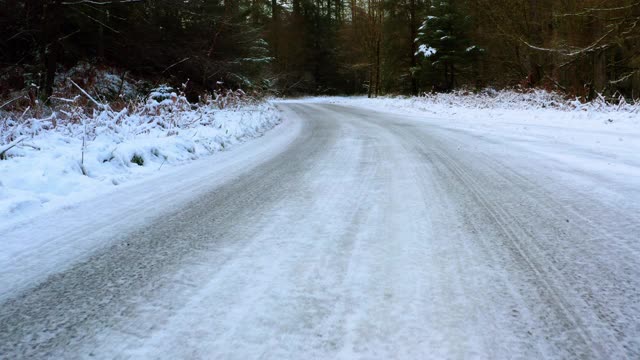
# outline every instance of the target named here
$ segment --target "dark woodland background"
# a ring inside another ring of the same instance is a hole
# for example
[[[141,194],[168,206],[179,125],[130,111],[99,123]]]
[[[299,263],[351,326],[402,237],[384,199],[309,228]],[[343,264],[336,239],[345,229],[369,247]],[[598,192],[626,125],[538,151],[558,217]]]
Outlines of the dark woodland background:
[[[186,95],[193,99],[203,92],[227,88],[286,96],[305,94],[413,94],[462,88],[470,90],[492,87],[546,88],[589,101],[599,94],[609,97],[622,95],[629,99],[640,97],[640,0],[249,0],[124,0],[120,1],[88,0],[1,0],[0,5],[0,98],[10,98],[19,91],[46,100],[54,93],[57,75],[83,62],[95,69],[109,68],[122,77],[137,77],[153,83],[166,82],[175,86],[186,83]]]

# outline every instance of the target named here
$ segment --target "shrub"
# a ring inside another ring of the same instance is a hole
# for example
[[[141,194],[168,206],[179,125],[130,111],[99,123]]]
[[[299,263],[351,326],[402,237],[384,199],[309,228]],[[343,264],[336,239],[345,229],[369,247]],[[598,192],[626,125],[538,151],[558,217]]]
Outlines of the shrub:
[[[143,166],[144,164],[144,160],[142,156],[138,154],[134,154],[132,158],[131,159],[131,163],[134,163],[140,166]]]

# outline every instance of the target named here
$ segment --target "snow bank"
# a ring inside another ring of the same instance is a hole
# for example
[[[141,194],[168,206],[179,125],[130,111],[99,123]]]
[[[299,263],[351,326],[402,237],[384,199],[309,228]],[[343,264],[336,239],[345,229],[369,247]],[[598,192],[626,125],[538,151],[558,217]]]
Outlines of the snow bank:
[[[270,103],[241,100],[239,94],[211,99],[200,105],[189,104],[185,98],[163,88],[158,93],[154,93],[144,102],[116,110],[100,105],[88,115],[79,107],[69,106],[41,119],[5,115],[0,121],[0,153],[5,150],[4,160],[0,160],[0,226],[24,219],[43,211],[77,202],[97,194],[112,190],[115,186],[203,156],[227,149],[235,144],[260,136],[280,122],[277,110]]]
[[[480,93],[457,92],[446,94],[430,94],[418,97],[383,97],[371,99],[364,97],[320,97],[305,99],[305,101],[351,105],[416,117],[444,127],[491,133],[499,133],[502,129],[505,134],[527,136],[539,132],[538,135],[553,136],[565,141],[583,141],[589,137],[574,137],[575,131],[588,131],[598,136],[592,145],[600,147],[606,144],[627,149],[640,147],[640,102],[629,103],[622,98],[616,104],[608,103],[602,98],[589,103],[565,99],[559,95],[544,91],[522,92],[486,90]],[[549,126],[558,131],[548,132]],[[548,127],[543,131],[539,130],[543,127]]]
[[[499,91],[489,89],[478,93],[459,91],[451,93],[426,94],[422,96],[409,97],[399,96],[395,97],[385,96],[371,99],[364,97],[320,97],[306,98],[307,101],[368,106],[378,109],[395,110],[420,114],[428,113],[440,115],[465,115],[460,112],[461,109],[483,110],[508,115],[508,111],[517,111],[528,110],[543,111],[547,110],[557,114],[570,112],[581,117],[592,116],[596,114],[615,114],[620,115],[624,118],[632,118],[640,115],[640,103],[628,103],[623,97],[615,104],[606,101],[601,97],[592,102],[584,103],[577,100],[567,100],[558,94],[540,90],[528,92],[519,92],[507,90]]]

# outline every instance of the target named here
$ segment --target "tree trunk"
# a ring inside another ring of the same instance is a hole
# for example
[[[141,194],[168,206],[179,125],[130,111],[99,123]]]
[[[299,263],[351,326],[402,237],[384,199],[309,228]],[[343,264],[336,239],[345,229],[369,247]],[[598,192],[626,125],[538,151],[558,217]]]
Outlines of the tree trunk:
[[[293,4],[292,5],[293,9],[293,13],[296,17],[296,18],[301,14],[300,9],[300,0],[293,0]]]
[[[272,23],[271,26],[271,39],[272,55],[276,62],[276,68],[280,57],[279,51],[280,29],[279,9],[278,8],[277,0],[271,0]]]
[[[417,49],[415,40],[417,36],[417,32],[416,5],[416,0],[410,0],[409,7],[409,19],[410,17],[409,25],[410,29],[409,34],[410,47],[409,48],[410,52],[409,56],[410,64],[409,74],[411,83],[411,88],[410,90],[412,95],[418,95],[418,85],[414,70],[417,65],[416,53]]]
[[[62,5],[60,0],[54,0],[45,5],[42,26],[42,53],[43,65],[45,73],[42,96],[47,104],[50,102],[50,98],[52,94],[59,56],[63,49],[59,41],[63,16]]]
[[[542,21],[540,12],[542,4],[540,0],[529,0],[530,41],[531,41],[533,45],[539,46],[543,46]],[[528,85],[532,87],[537,86],[542,78],[542,74],[541,57],[538,51],[530,49],[528,59]]]
[[[449,88],[449,90],[451,90],[455,89],[456,85],[455,70],[455,66],[453,62],[451,65],[451,82]]]
[[[373,65],[372,63],[369,67],[369,79],[368,94],[368,98],[372,98],[373,82]]]
[[[355,27],[356,23],[356,0],[350,0],[350,4],[351,16],[352,27]]]
[[[604,91],[607,84],[606,50],[602,50],[594,53],[593,56],[593,90],[597,93],[601,93]],[[594,29],[594,37],[600,37],[605,30],[601,21],[595,18]]]
[[[379,34],[378,37],[376,41],[376,65],[375,86],[375,97],[378,97],[380,92],[379,90],[380,84],[381,62],[381,38]]]
[[[444,81],[442,85],[443,89],[443,90],[447,90],[448,85],[449,81],[448,70],[448,63],[446,62],[444,62]]]
[[[598,93],[602,93],[605,89],[607,85],[606,62],[606,51],[599,51],[594,54],[593,67],[594,71],[593,76],[593,85],[594,91]]]

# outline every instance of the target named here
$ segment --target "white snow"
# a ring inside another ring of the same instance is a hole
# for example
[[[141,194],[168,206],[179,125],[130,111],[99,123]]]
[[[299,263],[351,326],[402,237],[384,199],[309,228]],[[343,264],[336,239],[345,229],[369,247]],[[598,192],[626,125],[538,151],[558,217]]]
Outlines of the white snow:
[[[433,48],[423,44],[419,45],[417,53],[418,54],[422,54],[427,58],[437,53],[437,50]]]
[[[0,219],[0,237],[2,244],[0,255],[0,300],[53,273],[61,271],[90,254],[113,243],[120,236],[124,236],[134,229],[175,210],[241,173],[246,169],[281,152],[300,132],[300,124],[276,117],[277,111],[272,104],[261,104],[256,107],[265,111],[262,115],[246,106],[243,110],[215,112],[217,123],[223,126],[217,130],[203,127],[193,129],[188,133],[197,135],[193,138],[179,135],[167,138],[141,137],[139,146],[127,142],[128,150],[148,148],[153,144],[175,157],[159,169],[162,161],[151,158],[149,164],[141,167],[123,162],[116,166],[98,162],[94,164],[104,178],[82,176],[73,166],[77,164],[75,147],[54,151],[56,143],[50,143],[51,149],[60,156],[30,155],[33,160],[46,169],[30,168],[27,163],[18,163],[10,167],[27,173],[13,175],[9,169],[9,161],[0,161],[1,170],[11,179],[12,191],[5,191],[9,186],[3,186],[4,205],[32,199],[33,203],[27,203]],[[197,139],[205,139],[206,132],[215,133],[220,136],[218,141],[227,140],[226,148],[234,144],[230,151],[223,151],[211,156]],[[263,136],[242,143],[238,142],[260,133],[247,125],[273,126],[276,121],[280,124]],[[115,187],[109,180],[115,177],[127,182]],[[193,155],[184,147],[193,145],[198,150]],[[39,172],[47,174],[48,169],[56,172],[42,177]],[[21,178],[25,179],[25,184],[19,184]],[[21,185],[23,190],[15,191]],[[189,161],[201,156],[197,161]]]
[[[369,108],[373,110],[389,112],[411,116],[446,127],[514,136],[530,137],[534,135],[547,136],[555,139],[582,143],[587,146],[608,147],[617,154],[637,152],[640,147],[640,103],[627,103],[622,100],[617,104],[608,104],[600,99],[591,103],[582,103],[576,100],[566,100],[557,95],[543,91],[535,91],[528,93],[488,90],[477,94],[462,91],[448,94],[432,94],[416,97],[382,97],[371,99],[364,97],[317,97],[304,99],[311,102],[342,104]]]
[[[414,98],[315,98],[285,107],[284,123],[263,137],[228,152],[179,167],[121,186],[113,195],[67,209],[11,231],[0,257],[0,299],[51,272],[58,272],[126,231],[162,218],[163,211],[186,209],[184,204],[252,170],[260,181],[240,189],[254,189],[263,199],[238,191],[232,193],[240,200],[236,207],[250,207],[252,211],[227,228],[227,240],[196,250],[190,260],[148,285],[157,292],[136,291],[109,323],[83,335],[89,340],[76,354],[106,358],[294,358],[341,359],[402,358],[474,358],[623,357],[636,350],[637,248],[633,233],[637,226],[640,135],[638,105],[569,102],[550,94],[501,92],[475,95],[448,94]],[[186,237],[209,231],[207,218],[180,233]],[[260,170],[255,167],[280,153],[287,161]],[[35,236],[36,246],[22,245],[35,234],[47,234],[48,241]],[[352,105],[356,108],[309,104],[314,102]],[[401,114],[393,116],[369,111],[364,108]],[[627,348],[608,348],[599,345],[624,344]]]
[[[497,140],[511,144],[519,149],[542,155],[562,167],[575,169],[571,174],[567,171],[564,175],[567,181],[578,183],[603,195],[612,196],[612,190],[576,175],[578,170],[596,176],[600,181],[605,180],[617,188],[624,186],[630,191],[637,191],[640,174],[640,103],[629,103],[621,99],[618,104],[605,103],[602,98],[590,103],[582,103],[576,100],[566,100],[555,94],[543,91],[535,91],[528,93],[488,90],[477,94],[462,92],[428,95],[417,97],[382,97],[374,99],[363,97],[323,97],[309,98],[304,101],[352,105],[385,112],[400,114],[444,128],[472,134],[480,138]],[[565,152],[558,152],[556,147],[548,147],[548,142],[564,147]],[[618,200],[624,202],[623,197]]]
[[[228,148],[247,139],[258,137],[280,122],[277,110],[267,102],[260,103],[230,104],[222,103],[223,97],[211,100],[210,104],[193,107],[182,96],[160,89],[151,93],[149,100],[138,109],[117,111],[109,110],[97,111],[88,116],[73,112],[73,108],[56,113],[44,119],[0,118],[0,151],[13,142],[23,140],[6,152],[7,160],[0,160],[0,230],[9,226],[47,211],[77,203],[97,194],[113,191],[116,186],[133,179],[138,179]]]

